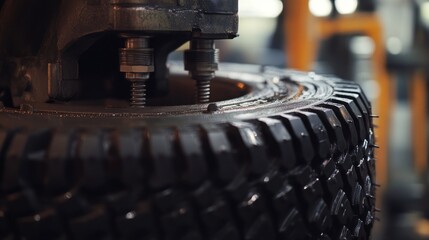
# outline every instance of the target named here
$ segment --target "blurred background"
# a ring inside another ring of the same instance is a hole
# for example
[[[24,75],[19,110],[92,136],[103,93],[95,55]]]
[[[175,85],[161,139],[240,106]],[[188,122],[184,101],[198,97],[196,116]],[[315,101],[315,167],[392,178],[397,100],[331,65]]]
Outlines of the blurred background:
[[[429,192],[426,188],[429,182],[427,143],[428,134],[427,129],[427,89],[429,50],[429,0],[259,0],[240,0],[240,37],[234,40],[218,41],[217,46],[221,51],[221,61],[257,64],[292,68],[300,70],[338,76],[344,79],[360,83],[373,104],[374,114],[381,116],[375,120],[377,143],[380,147],[377,152],[377,179],[381,187],[378,192],[379,221],[373,233],[373,239],[429,239]],[[179,51],[171,57],[181,59]]]

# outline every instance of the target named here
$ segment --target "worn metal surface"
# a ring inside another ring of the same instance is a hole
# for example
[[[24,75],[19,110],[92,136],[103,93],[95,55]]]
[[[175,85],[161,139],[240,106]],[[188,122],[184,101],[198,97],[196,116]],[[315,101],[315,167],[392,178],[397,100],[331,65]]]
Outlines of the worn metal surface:
[[[104,59],[115,59],[114,54],[103,56],[103,51],[95,55],[94,61],[89,61],[92,65],[82,70],[82,60],[89,50],[96,48],[104,38],[112,40],[101,47],[118,49],[122,43],[117,39],[122,34],[134,34],[151,37],[151,48],[155,50],[154,62],[156,67],[148,83],[149,91],[160,94],[165,93],[168,85],[166,78],[168,70],[165,64],[168,54],[187,41],[194,39],[229,39],[237,36],[238,26],[238,0],[61,0],[5,0],[0,13],[0,36],[8,36],[0,38],[0,83],[10,86],[15,105],[25,102],[43,102],[50,99],[67,100],[80,97],[90,90],[81,89],[88,84],[83,76],[94,77],[89,69],[94,65],[114,66],[116,63]],[[116,75],[119,70],[105,68],[101,72],[109,76]]]

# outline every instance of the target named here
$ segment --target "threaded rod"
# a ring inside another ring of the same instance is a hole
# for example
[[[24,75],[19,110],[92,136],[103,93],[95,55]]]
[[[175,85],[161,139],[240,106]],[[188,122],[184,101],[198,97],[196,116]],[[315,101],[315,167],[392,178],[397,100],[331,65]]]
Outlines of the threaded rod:
[[[125,48],[120,49],[120,64],[121,72],[125,73],[125,78],[131,82],[131,96],[130,103],[131,107],[138,108],[144,108],[146,104],[146,81],[149,79],[150,73],[154,71],[154,56],[153,49],[149,48],[149,39],[145,37],[139,36],[133,36],[131,37],[126,37]]]
[[[210,102],[210,90],[211,78],[199,78],[197,79],[196,80],[196,84],[197,88],[196,89],[196,95],[197,99],[196,99],[198,103],[206,103]]]
[[[215,71],[218,70],[218,51],[215,47],[214,40],[204,39],[191,40],[190,49],[185,52],[185,70],[189,71],[190,75],[196,82],[196,103],[206,103],[210,102],[210,89],[211,81],[215,76]]]
[[[131,101],[131,106],[137,108],[144,108],[144,107],[146,104],[146,80],[133,80],[131,83],[131,96],[130,103]]]

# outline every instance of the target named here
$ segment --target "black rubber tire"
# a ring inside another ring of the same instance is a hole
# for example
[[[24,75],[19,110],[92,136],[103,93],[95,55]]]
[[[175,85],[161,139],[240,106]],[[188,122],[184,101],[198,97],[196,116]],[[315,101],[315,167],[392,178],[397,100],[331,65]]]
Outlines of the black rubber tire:
[[[105,113],[73,113],[36,111],[36,107],[25,105],[19,110],[4,108],[0,110],[0,239],[110,239],[185,240],[208,239],[212,240],[331,239],[368,239],[374,220],[375,190],[374,139],[370,104],[359,86],[353,83],[315,75],[267,68],[225,66],[236,71],[264,79],[248,81],[255,86],[250,93],[229,109],[226,102],[211,106],[201,105],[159,116],[146,109],[136,115]],[[243,100],[256,98],[251,103]],[[291,91],[296,93],[291,100]]]

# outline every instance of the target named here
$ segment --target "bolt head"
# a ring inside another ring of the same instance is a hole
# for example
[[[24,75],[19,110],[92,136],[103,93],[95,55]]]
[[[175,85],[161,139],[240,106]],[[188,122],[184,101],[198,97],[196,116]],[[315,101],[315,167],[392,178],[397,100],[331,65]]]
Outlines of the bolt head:
[[[214,112],[215,112],[219,110],[219,107],[216,105],[218,104],[212,103],[210,104],[209,104],[207,108],[207,112],[211,113]]]

